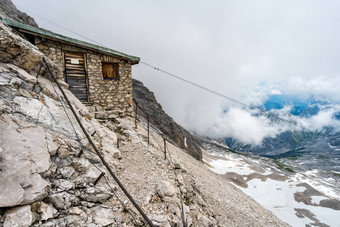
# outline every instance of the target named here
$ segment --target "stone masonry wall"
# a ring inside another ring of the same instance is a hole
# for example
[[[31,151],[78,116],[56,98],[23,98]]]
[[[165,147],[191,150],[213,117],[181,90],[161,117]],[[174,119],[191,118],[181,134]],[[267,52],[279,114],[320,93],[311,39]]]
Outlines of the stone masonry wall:
[[[64,55],[63,51],[68,50],[73,51],[86,52],[86,60],[89,90],[89,102],[86,104],[91,112],[95,113],[96,118],[100,118],[104,119],[111,118],[115,118],[118,116],[131,116],[133,112],[132,102],[132,79],[131,64],[126,61],[121,59],[82,49],[69,45],[62,44],[54,41],[48,40],[43,41],[39,38],[35,38],[36,46],[49,58],[64,70]],[[103,79],[102,70],[102,62],[106,62],[119,63],[119,80],[111,80]],[[63,80],[65,78],[58,78]]]
[[[131,115],[133,111],[132,106],[132,81],[131,64],[119,59],[101,55],[92,53],[88,53],[87,56],[88,69],[89,89],[90,96],[89,97],[90,101],[93,105],[92,111],[95,111],[96,115],[96,118],[114,118],[118,115]],[[102,74],[102,62],[106,62],[119,63],[119,80],[104,80]]]
[[[35,44],[38,48],[44,54],[55,63],[63,70],[64,68],[64,59],[62,51],[62,44],[60,43],[49,40],[44,40],[44,41],[40,38],[35,37]],[[57,79],[65,80],[64,79],[64,77],[60,78]]]

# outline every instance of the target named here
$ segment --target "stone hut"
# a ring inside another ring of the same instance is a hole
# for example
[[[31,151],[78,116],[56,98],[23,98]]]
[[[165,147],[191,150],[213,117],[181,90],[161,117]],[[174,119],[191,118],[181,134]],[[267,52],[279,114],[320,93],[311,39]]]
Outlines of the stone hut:
[[[95,113],[96,118],[110,118],[119,115],[131,115],[133,111],[132,104],[132,65],[139,63],[140,58],[122,53],[111,49],[54,33],[50,31],[7,19],[2,18],[0,19],[33,44],[42,52],[64,70],[63,78],[57,78],[66,82],[69,86],[69,90],[78,98],[89,107],[90,110]]]

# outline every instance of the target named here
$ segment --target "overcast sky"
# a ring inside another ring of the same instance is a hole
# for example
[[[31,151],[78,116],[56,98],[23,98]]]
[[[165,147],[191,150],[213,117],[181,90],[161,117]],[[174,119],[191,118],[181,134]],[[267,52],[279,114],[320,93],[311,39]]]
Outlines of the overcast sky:
[[[287,94],[305,97],[312,95],[317,96],[325,96],[336,101],[340,101],[340,1],[334,0],[222,0],[193,0],[189,1],[169,0],[57,0],[12,0],[18,8],[32,16],[40,26],[62,34],[78,38],[82,38],[43,19],[47,19],[83,35],[113,49],[137,56],[145,62],[249,104],[261,104],[269,94]],[[213,136],[225,136],[236,135],[243,136],[245,142],[258,142],[263,136],[245,139],[246,134],[257,135],[276,134],[274,128],[265,128],[265,122],[260,122],[238,108],[227,110],[231,103],[223,99],[183,83],[140,64],[133,67],[133,77],[142,81],[150,89],[155,92],[157,98],[167,113],[184,126],[193,131]]]

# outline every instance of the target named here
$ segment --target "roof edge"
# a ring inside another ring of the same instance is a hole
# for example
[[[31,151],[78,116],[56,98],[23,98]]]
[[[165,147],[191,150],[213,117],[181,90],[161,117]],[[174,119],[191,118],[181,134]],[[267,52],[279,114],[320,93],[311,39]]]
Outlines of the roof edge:
[[[132,64],[138,64],[140,60],[140,58],[135,56],[130,55],[111,49],[101,46],[83,41],[73,38],[72,38],[49,31],[45,29],[39,28],[26,24],[19,22],[6,18],[4,18],[0,16],[0,19],[5,23],[11,27],[19,28],[20,29],[26,31],[35,33],[39,35],[56,39],[61,41],[75,44],[81,46],[85,48],[89,48],[96,51],[106,54],[117,56],[132,62]]]

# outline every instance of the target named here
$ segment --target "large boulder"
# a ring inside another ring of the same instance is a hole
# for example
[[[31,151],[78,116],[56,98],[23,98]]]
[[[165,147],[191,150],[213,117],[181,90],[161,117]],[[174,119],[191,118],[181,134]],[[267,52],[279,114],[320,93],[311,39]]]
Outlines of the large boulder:
[[[164,198],[165,197],[171,197],[176,194],[176,190],[175,188],[170,182],[162,180],[158,185],[157,184],[156,191],[160,197]]]
[[[12,209],[11,209],[5,213],[4,227],[27,227],[31,225],[33,221],[33,215],[31,211],[31,206],[29,205],[25,205],[27,206],[16,207]]]
[[[0,174],[0,207],[8,207],[27,204],[43,199],[47,195],[47,191],[50,186],[50,184],[39,175],[48,171],[51,164],[50,156],[47,145],[48,143],[52,144],[51,138],[45,130],[36,125],[24,122],[15,117],[4,114],[0,115],[0,165],[1,169]]]

